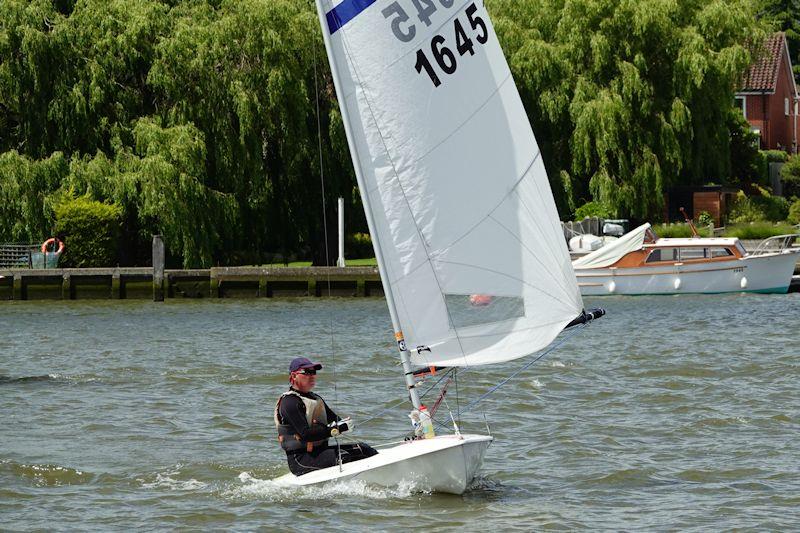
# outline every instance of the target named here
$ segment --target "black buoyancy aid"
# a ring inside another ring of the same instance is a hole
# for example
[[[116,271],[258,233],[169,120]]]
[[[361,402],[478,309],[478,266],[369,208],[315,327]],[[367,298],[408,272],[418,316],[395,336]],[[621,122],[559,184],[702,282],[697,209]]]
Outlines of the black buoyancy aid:
[[[288,395],[293,395],[301,399],[305,407],[306,418],[309,426],[315,423],[320,423],[324,425],[328,424],[327,414],[323,400],[315,394],[313,398],[304,396],[293,390],[289,390],[281,395],[277,400],[274,412],[274,420],[278,433],[278,440],[282,448],[288,452],[295,452],[303,450],[309,453],[316,447],[328,443],[327,439],[325,440],[311,442],[303,441],[300,436],[292,426],[284,423],[280,420],[280,404],[284,397]]]

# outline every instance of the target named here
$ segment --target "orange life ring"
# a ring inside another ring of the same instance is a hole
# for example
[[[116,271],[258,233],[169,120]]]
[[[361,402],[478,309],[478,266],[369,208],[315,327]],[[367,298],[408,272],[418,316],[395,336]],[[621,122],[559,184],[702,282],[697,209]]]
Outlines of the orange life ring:
[[[50,238],[43,243],[41,247],[42,253],[46,254],[48,246],[52,244],[57,244],[58,248],[54,254],[59,255],[63,252],[64,248],[64,242],[56,238]]]

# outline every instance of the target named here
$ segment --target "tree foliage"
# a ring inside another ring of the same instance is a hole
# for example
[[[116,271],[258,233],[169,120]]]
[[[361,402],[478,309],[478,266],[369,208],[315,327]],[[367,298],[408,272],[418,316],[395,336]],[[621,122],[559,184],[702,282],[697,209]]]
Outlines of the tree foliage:
[[[117,204],[123,209],[123,238],[130,241],[126,263],[140,262],[151,233],[162,233],[171,256],[186,266],[270,260],[270,253],[305,250],[323,260],[320,173],[325,173],[329,212],[339,194],[352,201],[347,217],[350,228],[363,231],[365,223],[353,195],[354,179],[313,3],[288,0],[246,0],[174,2],[143,0],[137,2],[85,0],[74,2],[5,0],[0,3],[0,153],[9,152],[5,160],[19,162],[13,178],[1,178],[3,195],[19,185],[19,176],[58,153],[65,173],[51,175],[57,181],[35,189],[41,197],[77,194]],[[22,204],[0,208],[2,232],[10,238],[41,238],[53,228],[52,212],[41,220],[25,219],[25,229],[4,228]],[[321,131],[318,140],[317,104]]]
[[[62,262],[66,267],[101,267],[115,264],[119,245],[118,240],[122,210],[117,206],[94,201],[84,197],[66,199],[54,207],[56,220],[55,231],[65,241],[65,252]]]
[[[57,152],[48,158],[41,160],[34,160],[15,151],[0,154],[0,222],[0,242],[36,242],[51,234],[53,215],[52,205],[48,200],[49,196],[57,190],[69,172],[69,165],[63,154]]]
[[[794,75],[796,79],[800,73],[800,0],[760,0],[760,15],[773,29],[785,32],[787,42],[793,66]]]
[[[290,0],[138,0],[1,0],[0,5],[0,216],[1,240],[38,240],[49,236],[55,224],[54,205],[79,196],[121,208],[121,264],[142,264],[148,260],[150,234],[163,234],[170,263],[197,266],[275,261],[275,253],[312,255],[318,264],[324,262],[323,224],[335,227],[335,197],[345,197],[348,229],[357,233],[367,231],[313,2]],[[730,105],[734,87],[749,60],[746,42],[764,35],[764,24],[755,18],[758,7],[745,0],[488,0],[488,6],[538,137],[563,216],[592,199],[621,216],[645,217],[659,211],[664,186],[724,180],[732,170],[731,147],[747,141]],[[322,214],[321,175],[325,183],[327,214]],[[734,158],[733,165],[750,168]]]
[[[747,0],[715,0],[710,2],[645,0],[492,0],[487,2],[542,148],[554,190],[562,192],[561,209],[570,204],[559,173],[568,172],[574,196],[590,196],[629,216],[644,218],[661,210],[663,189],[669,185],[725,181],[730,172],[730,114],[733,89],[750,60],[747,43],[764,35],[763,24],[755,19],[755,7]]]

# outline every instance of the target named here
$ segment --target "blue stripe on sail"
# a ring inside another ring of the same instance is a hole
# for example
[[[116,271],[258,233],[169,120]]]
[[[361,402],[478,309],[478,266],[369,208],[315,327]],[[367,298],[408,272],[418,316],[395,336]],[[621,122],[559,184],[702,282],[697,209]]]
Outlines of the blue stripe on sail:
[[[332,35],[346,24],[357,16],[367,8],[378,0],[345,0],[326,14],[326,17],[330,33]]]

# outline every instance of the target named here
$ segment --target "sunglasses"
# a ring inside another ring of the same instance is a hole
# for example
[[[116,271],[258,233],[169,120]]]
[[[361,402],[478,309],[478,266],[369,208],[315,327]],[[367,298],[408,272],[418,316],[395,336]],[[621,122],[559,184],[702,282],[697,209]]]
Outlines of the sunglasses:
[[[296,373],[300,374],[309,375],[316,375],[317,371],[316,370],[312,368],[313,369],[303,369],[296,372]]]

